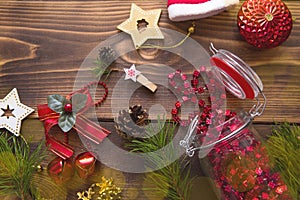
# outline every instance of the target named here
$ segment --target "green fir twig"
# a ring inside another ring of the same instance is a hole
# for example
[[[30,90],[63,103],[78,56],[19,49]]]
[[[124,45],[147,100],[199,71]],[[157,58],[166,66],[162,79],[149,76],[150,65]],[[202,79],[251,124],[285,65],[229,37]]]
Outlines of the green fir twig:
[[[23,137],[19,137],[11,136],[6,132],[0,132],[0,196],[6,196],[15,195],[24,200],[32,199],[35,195],[36,191],[32,183],[32,179],[34,174],[37,170],[36,166],[38,166],[45,157],[45,149],[42,148],[43,142],[40,143],[34,151],[31,151],[30,147],[27,143]]]
[[[96,77],[100,78],[102,75],[106,75],[105,78],[106,80],[109,75],[110,75],[111,71],[110,69],[106,69],[107,65],[98,58],[97,58],[95,62],[94,61],[95,66],[92,70]]]
[[[154,188],[144,188],[144,190],[150,190],[154,192],[156,191],[159,195],[163,194],[167,194],[167,199],[172,200],[188,200],[191,192],[193,178],[190,177],[190,171],[189,164],[183,159],[178,159],[172,163],[168,165],[164,164],[165,167],[159,170],[150,173],[145,177],[145,181],[147,181],[150,183],[157,183]],[[151,126],[146,131],[148,135],[154,135],[152,136],[141,140],[139,139],[135,139],[125,145],[130,148],[132,152],[136,152],[145,153],[154,152],[165,147],[169,144],[170,146],[166,151],[159,154],[148,154],[148,157],[146,159],[146,166],[152,168],[156,166],[160,166],[167,161],[171,159],[175,154],[176,149],[174,147],[172,143],[176,126],[176,124],[168,122],[164,123],[163,120],[158,119],[157,127]]]
[[[97,59],[94,62],[95,67],[92,68],[92,70],[96,77],[99,78],[103,75],[106,75],[105,80],[109,76],[112,71],[112,69],[108,69],[109,65],[115,60],[116,56],[114,50],[109,47],[102,47],[99,51]]]
[[[299,163],[300,159],[300,127],[295,125],[291,125],[288,123],[284,123],[282,124],[278,124],[273,130],[273,134],[269,138],[267,144],[269,154],[271,159],[274,164],[274,169],[279,172],[280,172],[284,180],[287,185],[290,192],[294,199],[298,199],[300,192],[300,167]]]

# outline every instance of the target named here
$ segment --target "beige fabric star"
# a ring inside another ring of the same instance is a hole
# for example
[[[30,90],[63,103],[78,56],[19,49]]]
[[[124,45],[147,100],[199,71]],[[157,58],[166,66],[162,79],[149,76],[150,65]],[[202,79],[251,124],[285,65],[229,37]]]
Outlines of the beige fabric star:
[[[21,121],[31,113],[35,110],[21,103],[19,97],[16,87],[3,99],[0,99],[0,128],[5,128],[14,134],[14,135],[19,136],[20,134],[21,125]]]
[[[118,26],[117,27],[118,29],[127,33],[130,34],[136,49],[143,45],[148,39],[163,39],[164,37],[157,24],[160,17],[161,11],[161,9],[157,9],[153,10],[145,11],[136,5],[137,4],[132,3],[131,7],[130,18],[125,21]],[[139,22],[143,22],[144,23],[144,27],[138,27],[140,26]]]

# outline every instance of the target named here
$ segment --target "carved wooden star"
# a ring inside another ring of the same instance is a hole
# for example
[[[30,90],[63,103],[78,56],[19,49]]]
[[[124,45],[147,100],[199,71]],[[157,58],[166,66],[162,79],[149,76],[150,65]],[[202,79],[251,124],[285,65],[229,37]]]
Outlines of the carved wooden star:
[[[161,9],[157,9],[153,10],[145,11],[136,5],[137,4],[132,3],[131,7],[130,18],[125,21],[118,26],[116,27],[119,29],[131,35],[135,48],[139,48],[142,45],[149,39],[163,39],[164,37],[159,28],[157,24],[160,17],[161,11]]]
[[[21,121],[31,113],[35,110],[21,103],[19,97],[16,87],[3,99],[0,99],[0,128],[5,128],[14,134],[14,135],[18,136],[20,135]]]

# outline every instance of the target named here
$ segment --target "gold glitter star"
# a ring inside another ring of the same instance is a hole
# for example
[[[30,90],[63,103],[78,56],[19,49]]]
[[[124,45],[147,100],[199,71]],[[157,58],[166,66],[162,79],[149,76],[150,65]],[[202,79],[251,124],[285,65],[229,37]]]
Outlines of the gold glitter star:
[[[125,21],[118,26],[116,27],[119,29],[131,35],[134,45],[136,49],[140,47],[142,45],[149,39],[163,39],[164,37],[159,28],[157,24],[160,17],[161,11],[161,9],[157,9],[153,10],[145,11],[136,5],[137,4],[132,3],[131,7],[130,18]]]

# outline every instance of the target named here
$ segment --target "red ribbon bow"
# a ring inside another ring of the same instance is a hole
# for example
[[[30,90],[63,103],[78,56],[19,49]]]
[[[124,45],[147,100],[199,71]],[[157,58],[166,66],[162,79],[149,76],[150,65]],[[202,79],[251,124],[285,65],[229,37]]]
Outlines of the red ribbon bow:
[[[87,86],[67,96],[67,99],[71,99],[72,95],[79,93],[87,95],[87,99],[85,107],[76,115],[76,123],[73,127],[78,133],[82,135],[86,138],[95,143],[98,144],[106,138],[111,132],[105,129],[98,124],[90,120],[83,115],[84,112],[88,110],[91,106],[95,106],[99,105],[106,99],[108,90],[105,84],[101,82],[92,82]],[[57,155],[64,159],[70,158],[74,153],[71,147],[67,143],[67,141],[63,142],[56,139],[53,135],[49,134],[50,131],[53,126],[58,125],[59,114],[49,108],[47,104],[42,104],[37,106],[38,110],[39,119],[44,122],[45,133],[46,139],[46,146],[50,145],[50,150]],[[95,103],[93,100],[89,91],[89,86],[93,85],[96,84],[104,86],[105,92],[104,97],[99,101]]]

